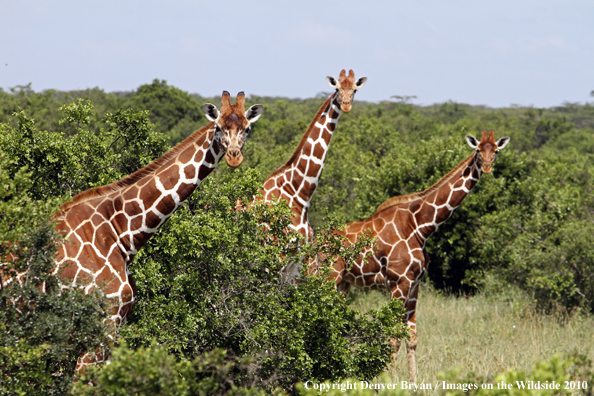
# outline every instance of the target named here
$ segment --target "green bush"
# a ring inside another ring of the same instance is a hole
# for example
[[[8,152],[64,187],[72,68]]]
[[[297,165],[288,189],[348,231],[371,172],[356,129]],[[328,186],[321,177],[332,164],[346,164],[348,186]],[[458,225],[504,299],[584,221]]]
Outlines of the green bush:
[[[170,144],[176,144],[188,136],[194,131],[200,128],[206,122],[204,117],[202,108],[203,104],[189,94],[162,81],[156,79],[150,84],[145,84],[139,87],[136,92],[130,94],[130,103],[132,107],[137,109],[148,110],[148,117],[155,125],[155,129],[159,132],[170,135]]]
[[[81,289],[61,289],[59,277],[51,274],[55,265],[54,256],[61,239],[55,232],[52,217],[65,196],[72,195],[95,185],[106,184],[148,163],[163,150],[165,138],[153,132],[144,112],[120,111],[107,115],[105,121],[108,127],[99,131],[90,131],[86,129],[94,115],[90,102],[79,101],[62,108],[64,124],[73,125],[78,133],[70,135],[59,133],[38,131],[33,120],[22,111],[15,114],[17,128],[0,123],[0,258],[7,263],[1,268],[5,275],[27,272],[20,283],[4,280],[0,294],[0,330],[1,364],[0,394],[64,394],[70,387],[77,358],[84,353],[107,343],[104,333],[105,308],[102,295],[98,290],[86,296]]]
[[[89,129],[89,119],[96,116],[91,103],[80,99],[75,103],[60,108],[64,116],[59,122],[65,126],[74,125],[77,133],[73,135],[57,132],[38,131],[35,122],[23,111],[13,114],[17,121],[17,128],[6,124],[0,124],[0,147],[4,152],[5,158],[10,161],[6,166],[11,176],[19,170],[26,166],[33,182],[29,193],[35,200],[46,200],[53,197],[70,197],[89,188],[104,185],[121,178],[146,165],[165,151],[167,136],[154,132],[145,112],[128,109],[106,114],[103,121],[107,127],[97,130]]]
[[[144,395],[178,396],[193,395],[216,396],[220,395],[243,396],[253,396],[269,394],[253,384],[247,383],[236,384],[229,379],[249,371],[252,358],[229,359],[225,351],[217,349],[199,356],[192,360],[177,361],[174,356],[169,354],[167,348],[153,344],[150,348],[141,347],[136,350],[128,349],[124,343],[112,350],[112,359],[102,367],[92,367],[86,370],[72,390],[71,394],[83,396],[102,395],[108,396]]]
[[[280,281],[279,271],[285,264],[299,260],[321,248],[303,244],[297,249],[297,234],[283,232],[289,222],[289,209],[286,204],[270,205],[255,205],[248,210],[234,211],[235,201],[249,202],[259,187],[256,173],[248,170],[243,175],[239,172],[225,172],[216,179],[210,177],[201,186],[200,193],[188,201],[149,242],[139,254],[130,268],[140,291],[128,325],[122,329],[122,335],[132,347],[149,346],[153,340],[186,359],[216,348],[223,348],[238,356],[254,356],[253,374],[264,380],[276,379],[273,383],[290,389],[294,383],[308,379],[337,379],[349,377],[371,378],[385,369],[390,360],[390,336],[401,337],[407,332],[402,324],[402,306],[397,300],[366,317],[359,316],[333,288],[331,283],[319,277],[304,277],[297,287]]]
[[[355,103],[352,112],[343,116],[332,143],[321,183],[313,201],[310,219],[318,230],[326,227],[326,214],[352,222],[369,216],[389,196],[414,192],[427,188],[471,153],[462,138],[466,134],[480,134],[481,129],[494,129],[498,136],[511,136],[511,144],[499,156],[492,175],[485,175],[451,218],[427,241],[432,261],[428,279],[440,290],[503,293],[510,287],[522,289],[543,308],[594,309],[593,260],[590,247],[594,237],[593,151],[594,106],[571,104],[549,109],[511,107],[498,109],[450,103],[422,107],[404,103]],[[278,284],[277,270],[289,260],[299,260],[309,252],[307,245],[297,250],[289,236],[278,234],[277,238],[287,246],[260,245],[261,237],[251,212],[235,212],[232,205],[237,198],[249,201],[267,174],[286,161],[324,98],[308,99],[249,98],[266,104],[266,114],[245,147],[246,167],[231,173],[221,166],[140,253],[131,269],[139,281],[140,296],[133,312],[133,324],[124,331],[131,347],[148,346],[154,337],[180,359],[189,359],[220,346],[236,356],[254,355],[260,375],[274,377],[273,368],[281,377],[278,382],[290,388],[290,382],[315,372],[321,379],[331,371],[341,378],[357,371],[363,377],[362,364],[351,357],[334,362],[323,345],[343,351],[360,348],[350,335],[368,326],[363,321],[350,328],[344,324],[354,316],[315,278],[293,289]],[[20,206],[4,196],[0,200],[1,256],[6,256],[8,245],[38,225],[42,212],[51,214],[45,203],[57,206],[52,197],[63,197],[119,179],[163,153],[168,138],[154,132],[151,122],[175,139],[195,127],[200,99],[157,80],[130,93],[107,94],[98,89],[73,92],[47,91],[35,94],[28,86],[0,94],[0,147],[4,161],[0,167],[5,185],[29,178],[28,193],[12,192],[25,202]],[[6,354],[24,356],[42,352],[42,344]],[[279,221],[275,227],[282,229],[282,214],[275,208]],[[317,297],[310,299],[297,291],[305,290]],[[309,336],[325,342],[308,345]],[[139,106],[150,113],[130,109]],[[332,331],[320,332],[327,325]]]
[[[54,256],[61,240],[56,234],[49,216],[57,208],[58,200],[39,201],[33,200],[31,173],[21,167],[12,178],[8,171],[11,165],[4,152],[0,149],[0,257],[4,263],[1,267],[2,283],[0,290],[0,395],[64,395],[70,387],[77,358],[87,351],[94,350],[107,341],[104,332],[105,305],[101,294],[97,292],[87,295],[80,289],[61,289],[58,276],[50,274],[55,265]],[[26,272],[19,282],[15,282],[14,274]],[[7,275],[11,275],[13,281],[9,281]]]
[[[573,147],[566,147],[560,152],[552,147],[544,147],[537,151],[522,153],[515,150],[513,137],[510,146],[500,153],[491,174],[483,175],[477,185],[448,220],[429,239],[426,246],[431,258],[428,279],[439,289],[469,292],[485,289],[485,278],[500,280],[489,284],[493,292],[504,290],[508,283],[526,290],[546,310],[555,305],[594,310],[593,270],[594,259],[586,248],[594,243],[594,233],[589,231],[594,223],[593,213],[592,176],[594,171],[592,157]],[[342,124],[332,144],[322,182],[314,199],[312,220],[318,222],[324,212],[317,208],[322,207],[350,222],[371,216],[380,204],[392,196],[409,194],[427,189],[472,153],[462,136],[469,131],[445,125],[451,136],[430,138],[411,147],[399,131],[389,131],[380,121],[362,117]],[[380,147],[377,142],[385,140],[387,145]]]

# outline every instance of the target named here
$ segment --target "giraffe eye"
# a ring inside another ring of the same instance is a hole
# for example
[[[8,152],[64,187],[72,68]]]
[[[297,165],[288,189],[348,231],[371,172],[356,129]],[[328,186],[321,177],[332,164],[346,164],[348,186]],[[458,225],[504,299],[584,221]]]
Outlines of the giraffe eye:
[[[498,153],[499,153],[500,150],[495,150],[496,155]]]
[[[477,148],[476,151],[477,153],[480,152],[480,149]]]
[[[215,124],[215,132],[221,132],[221,128],[219,126]]]

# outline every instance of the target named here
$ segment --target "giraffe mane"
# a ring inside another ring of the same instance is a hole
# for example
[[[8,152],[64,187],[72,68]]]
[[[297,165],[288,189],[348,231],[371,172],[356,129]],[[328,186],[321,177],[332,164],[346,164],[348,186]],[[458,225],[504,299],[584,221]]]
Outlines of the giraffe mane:
[[[118,181],[113,182],[107,185],[88,189],[75,195],[72,200],[61,205],[59,209],[63,212],[67,211],[77,204],[90,200],[97,197],[105,196],[129,186],[137,182],[141,179],[153,173],[169,160],[173,158],[200,138],[205,136],[214,125],[212,122],[193,133],[185,139],[160,157],[144,167]]]
[[[267,179],[275,176],[285,171],[299,156],[301,150],[305,144],[310,131],[312,130],[320,116],[333,98],[335,94],[333,94],[322,104],[306,131],[303,135],[301,139],[299,144],[287,162],[269,175]]]
[[[423,191],[414,193],[407,195],[396,196],[389,199],[381,204],[377,209],[375,213],[378,213],[386,209],[398,204],[411,202],[417,199],[426,197],[433,192],[437,190],[451,180],[455,173],[456,173],[462,168],[468,165],[469,162],[473,160],[475,153],[474,153],[460,163],[453,169],[445,175],[438,181],[434,184]]]

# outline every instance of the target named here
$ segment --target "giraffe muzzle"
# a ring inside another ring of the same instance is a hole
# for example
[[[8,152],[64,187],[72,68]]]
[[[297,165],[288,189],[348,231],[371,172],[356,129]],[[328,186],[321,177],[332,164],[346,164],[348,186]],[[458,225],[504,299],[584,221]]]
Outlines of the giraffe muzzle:
[[[225,159],[228,165],[232,168],[236,168],[242,164],[243,160],[243,156],[240,149],[228,149],[225,155]]]
[[[343,101],[340,106],[342,111],[345,113],[347,113],[351,111],[352,105],[350,101],[349,102],[345,102]]]
[[[492,165],[483,165],[481,168],[482,173],[487,174],[491,173],[492,169]]]

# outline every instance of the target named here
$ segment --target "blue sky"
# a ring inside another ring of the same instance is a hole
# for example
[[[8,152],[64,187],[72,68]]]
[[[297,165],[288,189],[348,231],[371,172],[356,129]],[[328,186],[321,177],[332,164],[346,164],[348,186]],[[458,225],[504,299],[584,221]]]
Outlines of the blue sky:
[[[5,89],[30,83],[35,91],[50,89],[68,90],[99,87],[109,92],[132,90],[157,78],[186,91],[207,96],[219,95],[223,90],[258,95],[306,98],[331,89],[324,80],[326,75],[337,76],[341,69],[353,69],[357,77],[368,76],[368,84],[357,93],[357,100],[383,101],[394,95],[416,95],[415,103],[424,105],[452,100],[457,102],[498,107],[514,104],[548,107],[570,102],[594,101],[590,94],[594,89],[594,1],[503,0],[493,1],[317,1],[167,1],[31,1],[3,1],[0,7],[0,87]]]

